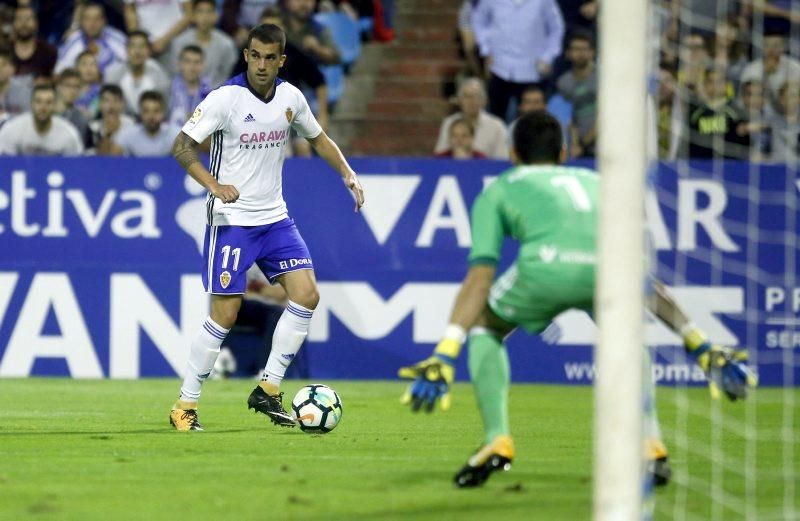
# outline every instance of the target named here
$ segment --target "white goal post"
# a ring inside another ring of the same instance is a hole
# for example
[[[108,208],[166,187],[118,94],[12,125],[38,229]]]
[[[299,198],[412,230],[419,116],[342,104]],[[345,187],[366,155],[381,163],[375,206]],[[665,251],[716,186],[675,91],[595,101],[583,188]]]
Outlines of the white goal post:
[[[594,409],[594,520],[638,520],[642,518],[643,482],[642,418],[643,414],[642,388],[644,299],[643,292],[645,250],[644,245],[644,195],[647,164],[646,151],[646,115],[648,2],[640,0],[608,0],[602,3],[599,29],[598,164],[600,175],[600,221],[598,233],[598,276],[595,304],[599,333],[595,356],[597,370]]]

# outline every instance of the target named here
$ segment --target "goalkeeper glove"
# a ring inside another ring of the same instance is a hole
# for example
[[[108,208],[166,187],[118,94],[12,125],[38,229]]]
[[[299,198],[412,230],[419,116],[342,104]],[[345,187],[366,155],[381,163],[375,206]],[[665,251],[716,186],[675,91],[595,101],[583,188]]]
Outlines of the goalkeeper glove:
[[[413,380],[401,398],[401,402],[405,405],[410,404],[413,411],[417,413],[424,405],[426,412],[432,412],[437,400],[441,400],[441,409],[446,410],[450,408],[451,402],[449,391],[449,386],[453,382],[455,374],[455,357],[445,354],[445,352],[458,352],[461,343],[451,339],[445,339],[440,342],[432,356],[414,365],[400,368],[398,372],[399,377]]]
[[[687,348],[687,352],[694,358],[705,373],[708,381],[709,389],[712,399],[720,398],[720,388],[732,402],[746,397],[748,387],[752,388],[757,385],[757,377],[746,364],[748,355],[746,351],[718,345],[705,341],[694,349]]]

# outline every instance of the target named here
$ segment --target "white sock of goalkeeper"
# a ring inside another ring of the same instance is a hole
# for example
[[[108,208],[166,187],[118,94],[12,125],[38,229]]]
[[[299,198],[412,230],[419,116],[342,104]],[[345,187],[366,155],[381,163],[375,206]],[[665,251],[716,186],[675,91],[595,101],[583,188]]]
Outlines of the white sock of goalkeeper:
[[[289,301],[275,328],[271,349],[261,380],[277,386],[281,383],[288,367],[299,350],[308,332],[310,322],[314,311],[296,303]]]
[[[192,343],[180,397],[181,401],[197,402],[199,398],[202,384],[209,376],[214,367],[217,358],[220,352],[220,347],[229,330],[224,328],[208,317],[203,324],[198,335]]]

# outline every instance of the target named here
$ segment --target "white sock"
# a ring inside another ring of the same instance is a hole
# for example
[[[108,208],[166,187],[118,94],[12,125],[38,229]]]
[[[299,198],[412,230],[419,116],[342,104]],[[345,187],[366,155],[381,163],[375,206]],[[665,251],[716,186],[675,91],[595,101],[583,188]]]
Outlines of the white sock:
[[[273,338],[271,350],[261,380],[277,386],[281,383],[286,371],[307,335],[313,311],[289,300],[286,308],[276,326]]]
[[[208,317],[205,321],[191,347],[184,379],[181,389],[180,400],[190,402],[198,402],[203,381],[210,375],[220,351],[221,344],[229,330],[222,327]]]

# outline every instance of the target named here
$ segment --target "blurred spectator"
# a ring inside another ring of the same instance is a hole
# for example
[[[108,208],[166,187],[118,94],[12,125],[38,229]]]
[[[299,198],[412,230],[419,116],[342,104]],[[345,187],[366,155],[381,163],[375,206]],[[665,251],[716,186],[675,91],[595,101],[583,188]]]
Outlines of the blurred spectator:
[[[567,28],[567,37],[569,38],[571,31],[577,31],[588,32],[593,35],[595,34],[599,10],[599,1],[579,0],[558,0],[559,6],[564,18],[565,27]]]
[[[555,0],[480,0],[473,11],[472,23],[480,53],[486,60],[485,70],[490,73],[489,88],[489,112],[505,120],[511,99],[518,101],[523,89],[527,86],[544,82],[551,74],[553,62],[561,53],[564,28],[562,14]]]
[[[199,46],[203,51],[205,60],[203,72],[213,87],[219,86],[229,78],[234,67],[239,59],[239,49],[231,38],[222,31],[215,28],[218,19],[214,0],[193,0],[192,18],[194,27],[187,30],[175,39],[171,64],[172,71],[176,72],[179,68],[178,60],[181,52],[188,45]]]
[[[472,12],[477,0],[463,0],[458,12],[457,26],[459,39],[461,46],[461,52],[466,62],[466,70],[465,72],[467,76],[483,76],[484,73],[475,39],[475,34],[473,30],[471,22]]]
[[[244,48],[250,29],[259,24],[259,18],[265,9],[279,5],[279,0],[224,0],[222,7],[221,28],[227,33],[233,37],[238,48]]]
[[[166,103],[162,93],[155,91],[145,91],[141,96],[139,104],[140,124],[132,125],[120,130],[114,139],[113,153],[137,157],[153,157],[170,155],[172,145],[181,127],[165,124],[166,108]]]
[[[97,62],[96,57],[89,51],[84,51],[79,56],[77,60],[77,69],[81,82],[79,94],[75,102],[75,106],[82,111],[87,120],[91,120],[98,114],[100,90],[102,85],[102,77]]]
[[[473,77],[462,82],[459,88],[457,99],[460,111],[444,119],[441,125],[438,139],[434,151],[435,155],[444,152],[449,148],[450,124],[459,119],[464,119],[471,124],[474,130],[474,149],[490,158],[501,159],[507,159],[509,155],[507,130],[503,120],[484,111],[486,104],[486,93],[481,80]]]
[[[677,76],[678,86],[681,92],[685,92],[691,96],[699,96],[699,89],[701,89],[703,84],[705,72],[712,67],[712,62],[706,44],[705,38],[699,34],[688,34],[683,38],[679,53],[679,67]]]
[[[119,85],[123,92],[127,106],[127,110],[131,113],[136,114],[139,106],[138,102],[142,93],[149,90],[155,90],[161,92],[163,96],[168,93],[170,85],[169,77],[159,63],[150,57],[150,47],[147,33],[140,31],[134,31],[128,36],[127,51],[127,61],[114,64],[107,69],[104,74],[104,82]]]
[[[781,87],[788,82],[795,83],[800,82],[800,61],[785,54],[786,50],[786,38],[781,35],[768,35],[763,40],[763,58],[751,62],[744,69],[740,78],[741,83],[752,81],[761,82],[765,85],[770,101],[775,106]]]
[[[771,114],[768,121],[771,132],[771,153],[768,158],[771,162],[796,164],[800,156],[800,108],[797,103],[800,99],[799,83],[786,82],[778,90],[778,95],[775,109]]]
[[[340,63],[340,55],[330,30],[322,26],[313,19],[315,0],[285,0],[286,10],[284,28],[288,41],[305,52],[319,63],[328,65]]]
[[[737,133],[737,128],[739,124],[739,114],[732,106],[727,96],[727,88],[725,78],[721,72],[711,69],[705,72],[700,98],[693,101],[689,106],[689,135],[688,154],[690,158],[712,159],[717,158],[736,158],[738,151],[744,144],[744,138]]]
[[[100,4],[93,2],[88,2],[80,9],[78,30],[72,33],[59,48],[59,54],[55,72],[59,73],[66,68],[75,66],[77,58],[83,51],[88,50],[96,57],[98,66],[101,72],[105,71],[112,63],[124,61],[126,56],[125,37],[124,33],[107,25],[104,8]]]
[[[571,157],[594,157],[595,151],[598,83],[597,72],[594,61],[595,57],[595,51],[591,36],[587,34],[576,33],[571,37],[567,51],[567,57],[572,65],[571,70],[562,75],[557,82],[557,90],[562,97],[572,104],[572,120],[569,128]]]
[[[764,98],[763,85],[756,82],[746,82],[740,86],[740,96],[736,106],[740,122],[737,127],[737,133],[742,139],[742,143],[747,149],[739,156],[743,159],[748,159],[755,162],[761,162],[772,154],[772,133],[767,121],[768,113]]]
[[[179,65],[179,74],[174,77],[170,91],[169,104],[169,123],[181,127],[185,124],[195,109],[212,89],[210,82],[202,73],[204,66],[204,54],[202,49],[195,45],[188,45],[180,52]]]
[[[62,117],[71,123],[78,132],[84,145],[88,144],[89,140],[89,135],[88,120],[84,114],[79,108],[74,105],[80,93],[81,85],[80,75],[76,69],[68,68],[63,70],[57,79],[56,88],[57,97],[56,102],[56,114]]]
[[[677,138],[682,125],[682,117],[678,114],[679,100],[676,94],[676,80],[672,71],[662,67],[659,71],[659,78],[657,96],[657,122],[658,134],[657,139],[658,157],[662,159],[673,158],[677,152]]]
[[[7,50],[0,49],[0,122],[10,117],[26,111],[30,109],[30,89],[31,85],[30,78],[14,76],[14,69],[13,58],[11,52]]]
[[[192,8],[189,0],[124,0],[124,15],[126,31],[131,34],[137,31],[143,31],[147,33],[151,42],[151,51],[154,56],[165,54],[165,59],[161,61],[166,64],[171,57],[168,51],[174,39],[190,26]]]
[[[486,155],[473,149],[474,137],[474,127],[463,117],[453,121],[450,125],[448,136],[448,149],[442,152],[437,153],[436,157],[442,158],[463,159],[477,159],[486,158]]]
[[[54,114],[56,106],[56,95],[55,88],[50,84],[40,84],[34,86],[31,99],[31,111],[16,116],[7,122],[0,130],[0,155],[56,155],[73,156],[80,155],[83,151],[83,145],[76,129],[66,120]]]
[[[285,50],[286,60],[279,73],[280,78],[301,89],[309,89],[313,91],[316,99],[317,110],[315,115],[323,129],[327,131],[329,119],[328,94],[325,79],[315,61],[287,40]],[[284,29],[284,24],[280,14],[280,10],[276,8],[268,8],[263,12],[259,23],[272,23]],[[305,139],[300,139],[303,144],[308,144]]]
[[[123,93],[118,85],[106,84],[100,88],[99,111],[99,117],[90,122],[91,140],[92,146],[96,154],[103,155],[111,155],[114,149],[113,144],[118,132],[127,127],[136,124],[132,118],[124,114],[125,104]]]
[[[741,32],[737,26],[727,20],[716,24],[716,31],[714,43],[714,66],[715,70],[725,71],[726,77],[729,84],[729,94],[731,95],[738,90],[739,80],[744,69],[747,64],[747,45],[742,39]]]
[[[547,110],[547,103],[544,92],[539,86],[529,86],[522,93],[520,102],[518,106],[516,118],[509,126],[508,130],[509,144],[509,149],[512,143],[512,139],[517,120],[523,115],[531,112]]]
[[[38,23],[34,9],[28,6],[16,7],[12,28],[12,33],[14,60],[16,67],[16,76],[28,75],[32,77],[50,77],[56,64],[57,52],[55,47],[39,37],[38,32]]]

